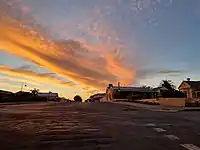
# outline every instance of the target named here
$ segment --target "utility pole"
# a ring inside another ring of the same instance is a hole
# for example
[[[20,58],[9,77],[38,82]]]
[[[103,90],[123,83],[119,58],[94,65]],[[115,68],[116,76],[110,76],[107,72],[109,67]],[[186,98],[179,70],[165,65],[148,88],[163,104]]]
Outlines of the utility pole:
[[[120,82],[118,82],[118,91],[120,91]]]

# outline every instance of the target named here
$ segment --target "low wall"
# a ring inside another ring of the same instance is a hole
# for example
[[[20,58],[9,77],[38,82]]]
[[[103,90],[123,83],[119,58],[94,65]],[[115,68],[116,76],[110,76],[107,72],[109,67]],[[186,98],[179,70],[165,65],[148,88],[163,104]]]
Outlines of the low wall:
[[[185,100],[187,99],[183,98],[159,98],[158,101],[160,105],[167,106],[173,106],[184,107],[185,105]]]

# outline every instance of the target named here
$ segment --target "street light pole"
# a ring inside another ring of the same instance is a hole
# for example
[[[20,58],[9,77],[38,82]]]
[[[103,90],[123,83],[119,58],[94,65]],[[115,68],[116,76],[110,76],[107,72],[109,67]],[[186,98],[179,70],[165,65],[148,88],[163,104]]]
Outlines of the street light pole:
[[[27,87],[26,82],[23,82],[21,86],[21,90],[22,92],[24,85],[26,88],[26,85]]]
[[[22,83],[21,88],[20,92],[21,91],[22,91],[24,83]]]

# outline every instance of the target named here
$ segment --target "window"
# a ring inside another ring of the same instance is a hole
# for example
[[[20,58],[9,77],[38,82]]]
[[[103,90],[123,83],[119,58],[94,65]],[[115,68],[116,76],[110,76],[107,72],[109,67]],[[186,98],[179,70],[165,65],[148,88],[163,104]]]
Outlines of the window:
[[[197,98],[200,98],[200,92],[197,92]]]
[[[192,92],[192,98],[197,98],[197,93],[196,92]]]
[[[187,92],[185,91],[184,92],[184,93],[187,97]]]

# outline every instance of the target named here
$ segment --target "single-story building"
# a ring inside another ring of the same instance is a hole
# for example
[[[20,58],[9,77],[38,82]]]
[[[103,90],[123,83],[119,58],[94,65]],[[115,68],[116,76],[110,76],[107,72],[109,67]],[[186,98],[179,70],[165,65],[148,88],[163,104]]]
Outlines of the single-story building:
[[[108,101],[112,100],[111,101],[115,99],[129,99],[127,98],[131,97],[131,99],[136,99],[134,100],[141,99],[146,99],[155,98],[157,94],[154,90],[149,88],[143,87],[134,87],[128,86],[130,87],[122,86],[114,86],[111,84],[110,83],[106,90],[106,97],[107,101]]]
[[[11,97],[14,97],[14,93],[13,93],[9,91],[0,90],[0,100],[7,99]]]
[[[90,95],[89,101],[91,102],[100,101],[101,98],[102,100],[103,96],[104,98],[106,94],[104,93],[98,93],[96,94],[95,94],[91,96]]]
[[[45,97],[49,100],[55,100],[59,97],[58,93],[54,93],[50,92],[46,93],[40,93],[40,92],[36,95],[40,97]]]
[[[160,97],[163,95],[161,94],[165,92],[168,91],[168,89],[164,87],[158,87],[153,89],[157,94],[158,97]]]
[[[22,97],[20,98],[27,97],[32,97],[34,95],[32,93],[23,91],[19,91],[15,93],[16,98],[17,97]]]
[[[179,91],[183,92],[187,97],[187,98],[192,99],[199,99],[200,97],[200,81],[190,81],[189,79],[186,81],[182,81],[182,82],[179,87],[178,86]]]

